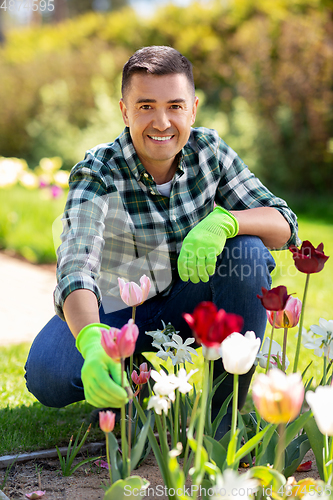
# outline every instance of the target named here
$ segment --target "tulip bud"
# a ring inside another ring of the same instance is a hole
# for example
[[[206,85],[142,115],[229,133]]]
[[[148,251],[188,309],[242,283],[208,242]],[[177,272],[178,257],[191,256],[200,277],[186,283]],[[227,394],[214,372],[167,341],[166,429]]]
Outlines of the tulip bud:
[[[140,288],[135,282],[131,282],[125,283],[124,279],[118,278],[118,282],[120,290],[120,295],[122,299],[127,305],[131,307],[135,307],[143,303],[148,297],[151,285],[150,280],[145,274],[140,279]]]
[[[100,411],[99,414],[99,424],[102,431],[106,433],[111,432],[113,431],[115,424],[115,413],[111,411]]]

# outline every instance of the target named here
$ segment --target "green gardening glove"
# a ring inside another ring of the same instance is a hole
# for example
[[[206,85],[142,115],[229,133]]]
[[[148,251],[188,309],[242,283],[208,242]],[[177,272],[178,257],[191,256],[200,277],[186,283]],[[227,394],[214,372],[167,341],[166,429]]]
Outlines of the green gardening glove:
[[[116,362],[107,355],[101,344],[101,327],[109,330],[109,326],[102,324],[90,324],[83,328],[80,332],[76,340],[76,347],[82,355],[85,360],[81,372],[81,376],[83,384],[85,397],[88,403],[99,408],[104,408],[111,407],[118,408],[129,401],[125,389],[121,387],[121,364]],[[124,380],[126,385],[129,385],[125,373]]]
[[[209,276],[214,274],[217,258],[223,250],[227,238],[233,237],[237,235],[239,228],[237,219],[229,212],[221,207],[217,206],[213,211],[193,228],[188,233],[183,242],[179,257],[177,262],[179,275],[182,281],[187,281],[189,278],[192,283],[199,283],[200,280],[207,283]]]

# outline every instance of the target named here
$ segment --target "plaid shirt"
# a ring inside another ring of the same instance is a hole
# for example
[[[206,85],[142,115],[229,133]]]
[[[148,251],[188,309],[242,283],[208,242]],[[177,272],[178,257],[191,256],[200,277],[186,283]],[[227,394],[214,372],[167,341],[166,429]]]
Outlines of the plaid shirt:
[[[73,290],[85,288],[95,292],[99,303],[110,298],[110,304],[118,302],[116,309],[120,309],[119,298],[118,277],[137,282],[143,274],[150,276],[153,284],[151,294],[167,293],[177,272],[177,260],[183,240],[190,230],[213,210],[214,202],[228,210],[242,210],[257,207],[273,207],[280,211],[291,227],[291,238],[283,248],[287,248],[291,244],[299,244],[297,233],[297,219],[284,200],[276,197],[252,174],[237,155],[218,135],[216,131],[204,128],[193,128],[188,141],[179,155],[178,167],[173,179],[169,198],[160,194],[152,177],[144,168],[137,155],[130,137],[129,129],[125,128],[123,132],[113,143],[103,144],[87,152],[85,158],[72,169],[69,181],[70,189],[63,217],[63,230],[58,255],[57,275],[58,283],[54,293],[55,309],[57,314],[64,319],[62,310],[65,299]]]

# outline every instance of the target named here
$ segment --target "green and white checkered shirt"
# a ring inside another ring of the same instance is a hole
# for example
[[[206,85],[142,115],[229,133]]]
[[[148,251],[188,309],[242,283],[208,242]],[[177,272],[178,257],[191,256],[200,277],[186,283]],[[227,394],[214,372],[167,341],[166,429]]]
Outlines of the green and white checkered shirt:
[[[63,230],[58,255],[57,275],[58,283],[54,293],[55,309],[57,314],[64,319],[62,310],[65,299],[73,290],[85,288],[95,292],[100,305],[103,296],[103,306],[107,313],[120,308],[118,277],[137,282],[143,273],[152,278],[151,296],[157,293],[167,293],[177,272],[177,260],[183,240],[190,230],[213,210],[214,202],[228,210],[242,210],[257,207],[273,207],[280,211],[291,227],[291,238],[283,248],[287,248],[291,244],[299,244],[297,233],[297,219],[284,200],[274,196],[249,170],[234,151],[219,137],[216,131],[204,128],[193,128],[188,141],[180,153],[178,168],[174,176],[169,198],[160,194],[152,177],[145,169],[138,158],[131,139],[129,129],[125,128],[123,132],[113,143],[103,144],[88,151],[84,159],[72,169],[69,181],[70,188],[63,216]]]

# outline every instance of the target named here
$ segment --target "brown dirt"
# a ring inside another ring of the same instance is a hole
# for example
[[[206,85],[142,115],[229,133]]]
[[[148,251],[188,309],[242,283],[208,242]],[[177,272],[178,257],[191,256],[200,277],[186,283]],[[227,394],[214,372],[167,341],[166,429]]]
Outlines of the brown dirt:
[[[93,464],[85,464],[75,472],[72,476],[66,477],[62,476],[58,459],[49,459],[44,461],[38,460],[29,461],[25,463],[14,465],[9,474],[4,491],[10,500],[22,500],[26,498],[25,494],[37,490],[47,491],[42,500],[102,500],[104,496],[104,492],[101,486],[103,482],[108,482],[108,471],[100,468]],[[138,475],[146,479],[150,482],[149,491],[147,491],[147,498],[158,498],[162,500],[167,500],[167,496],[161,494],[164,488],[161,476],[157,465],[153,455],[151,453],[145,461],[133,474]],[[296,481],[308,477],[319,479],[319,476],[312,449],[305,456],[304,461],[312,460],[312,468],[309,472],[297,473],[294,474]],[[2,483],[5,474],[5,470],[0,470],[0,484]]]

